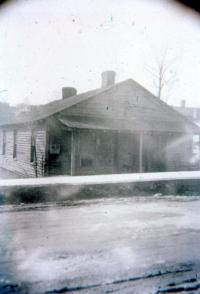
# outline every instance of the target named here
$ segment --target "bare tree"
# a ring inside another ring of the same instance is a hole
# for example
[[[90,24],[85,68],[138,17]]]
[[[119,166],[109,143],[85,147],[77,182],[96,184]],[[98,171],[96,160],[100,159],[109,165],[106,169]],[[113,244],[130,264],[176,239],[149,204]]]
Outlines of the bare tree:
[[[169,92],[171,89],[173,85],[176,80],[176,73],[173,69],[173,67],[175,59],[169,59],[168,55],[166,50],[160,57],[156,58],[153,66],[148,66],[147,69],[153,78],[153,86],[155,90],[156,94],[157,97],[167,102],[167,101],[169,97]]]

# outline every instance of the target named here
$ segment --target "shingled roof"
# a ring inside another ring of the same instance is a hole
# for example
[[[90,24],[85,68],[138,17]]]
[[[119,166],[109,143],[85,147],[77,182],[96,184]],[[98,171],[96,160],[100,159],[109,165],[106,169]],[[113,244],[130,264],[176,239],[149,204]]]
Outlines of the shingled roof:
[[[30,112],[24,113],[5,122],[1,124],[1,126],[6,125],[17,124],[21,124],[31,122],[35,122],[40,120],[45,119],[55,114],[76,104],[88,99],[89,98],[94,96],[100,92],[104,89],[95,89],[97,90],[92,90],[85,93],[84,93],[70,97],[66,99],[62,99],[53,101],[44,105],[41,105],[32,109]]]
[[[86,118],[72,118],[60,120],[62,123],[71,127],[80,128],[80,127],[84,128],[123,129],[127,129],[140,130],[138,129],[152,130],[182,132],[187,132],[200,133],[200,128],[186,117],[179,113],[166,103],[156,97],[146,89],[132,79],[129,79],[122,82],[109,86],[90,91],[64,99],[54,101],[44,105],[35,108],[35,110],[3,123],[1,126],[31,123],[45,119],[63,111],[73,106],[95,97],[104,93],[128,84],[135,90],[140,90],[140,96],[148,97],[148,99],[152,105],[156,105],[159,110],[159,112],[144,106],[135,105],[133,118],[129,122],[125,122],[125,119],[120,121],[120,119],[103,119],[90,117],[90,119]]]

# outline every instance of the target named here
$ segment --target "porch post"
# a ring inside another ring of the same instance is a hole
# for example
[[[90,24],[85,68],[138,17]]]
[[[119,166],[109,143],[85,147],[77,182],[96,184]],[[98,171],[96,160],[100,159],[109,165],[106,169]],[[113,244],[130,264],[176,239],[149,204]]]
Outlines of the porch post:
[[[118,153],[119,145],[119,131],[115,131],[117,132],[114,132],[113,137],[114,135],[114,150],[113,154],[114,155],[113,157],[114,159],[113,170],[116,174],[117,173],[119,172],[119,151]]]
[[[140,132],[139,137],[139,172],[142,173],[143,171],[143,134],[144,133]]]
[[[44,172],[43,176],[49,175],[49,147],[50,139],[49,141],[50,134],[49,127],[46,127],[46,131],[45,146],[45,150],[44,165]]]
[[[75,152],[74,148],[75,150],[74,139],[74,132],[72,129],[71,136],[71,176],[73,176],[75,171]]]

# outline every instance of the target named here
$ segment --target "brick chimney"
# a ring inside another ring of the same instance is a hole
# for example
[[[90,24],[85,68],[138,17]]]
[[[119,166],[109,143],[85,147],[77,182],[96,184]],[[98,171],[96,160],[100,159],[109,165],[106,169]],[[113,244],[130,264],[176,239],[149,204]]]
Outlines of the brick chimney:
[[[63,87],[62,90],[62,99],[64,99],[68,98],[77,94],[77,92],[76,88],[70,87]]]
[[[113,71],[104,71],[104,73],[103,71],[101,75],[102,79],[102,88],[105,87],[112,85],[115,83],[115,77],[116,73]]]

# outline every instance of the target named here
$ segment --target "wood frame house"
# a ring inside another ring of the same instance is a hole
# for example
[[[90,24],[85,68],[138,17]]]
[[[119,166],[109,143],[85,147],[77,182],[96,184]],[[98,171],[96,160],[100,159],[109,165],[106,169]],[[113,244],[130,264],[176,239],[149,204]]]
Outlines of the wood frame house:
[[[136,82],[130,79],[119,83],[115,83],[115,72],[107,71],[102,74],[102,87],[82,94],[77,95],[76,90],[70,87],[63,89],[63,98],[36,108],[38,109],[12,121],[6,122],[0,126],[0,167],[8,170],[24,177],[28,177],[52,175],[78,175],[141,172],[189,170],[199,167],[191,164],[192,152],[192,142],[194,134],[199,135],[200,131],[199,127],[152,94]]]

